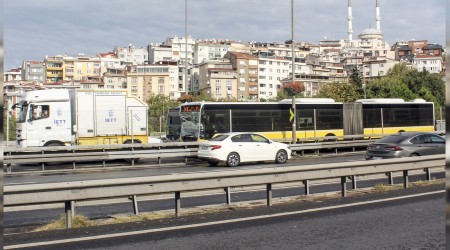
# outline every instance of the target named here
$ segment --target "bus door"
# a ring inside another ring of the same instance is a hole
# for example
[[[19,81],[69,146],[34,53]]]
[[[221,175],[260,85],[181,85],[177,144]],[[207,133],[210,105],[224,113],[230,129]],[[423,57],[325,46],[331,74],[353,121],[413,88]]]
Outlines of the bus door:
[[[343,119],[344,131],[344,135],[360,135],[364,134],[364,131],[362,115],[362,103],[344,103],[343,106]]]

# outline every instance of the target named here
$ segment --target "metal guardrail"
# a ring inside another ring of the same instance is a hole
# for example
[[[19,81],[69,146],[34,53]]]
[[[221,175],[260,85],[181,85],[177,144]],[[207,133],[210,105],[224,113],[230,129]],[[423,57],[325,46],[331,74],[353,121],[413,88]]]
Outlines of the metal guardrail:
[[[267,203],[269,207],[272,203],[272,184],[281,183],[303,182],[305,186],[305,194],[309,195],[309,181],[336,178],[341,178],[341,188],[342,196],[346,197],[346,181],[350,176],[356,189],[356,176],[384,173],[388,173],[389,183],[393,185],[392,172],[403,172],[403,187],[408,188],[408,171],[424,169],[427,175],[427,179],[430,180],[430,168],[441,167],[445,166],[445,155],[434,155],[428,156],[381,160],[349,162],[301,166],[280,167],[257,169],[232,169],[220,171],[157,176],[94,180],[53,183],[4,186],[4,207],[10,207],[43,204],[65,203],[66,227],[71,227],[71,217],[75,201],[83,201],[109,198],[132,197],[134,212],[138,214],[138,195],[175,193],[175,215],[179,215],[180,208],[181,192],[224,188],[227,196],[227,203],[230,204],[230,187],[258,185],[266,185]]]
[[[8,173],[12,172],[12,168],[13,164],[33,164],[37,163],[41,165],[41,170],[44,171],[46,165],[65,163],[72,163],[73,169],[76,169],[76,164],[80,162],[96,161],[101,162],[103,167],[106,167],[107,161],[118,160],[128,160],[133,166],[138,159],[157,159],[159,165],[163,159],[178,157],[183,157],[186,163],[188,157],[197,157],[199,142],[168,142],[166,143],[132,144],[96,145],[72,146],[34,147],[24,148],[8,147],[4,149],[4,165]],[[320,150],[327,149],[335,149],[335,154],[341,148],[353,148],[354,152],[356,147],[364,147],[373,142],[375,138],[379,138],[384,135],[379,134],[371,135],[359,135],[337,136],[302,138],[301,143],[293,144],[289,144],[291,149],[304,155],[305,150],[313,150],[318,154]]]

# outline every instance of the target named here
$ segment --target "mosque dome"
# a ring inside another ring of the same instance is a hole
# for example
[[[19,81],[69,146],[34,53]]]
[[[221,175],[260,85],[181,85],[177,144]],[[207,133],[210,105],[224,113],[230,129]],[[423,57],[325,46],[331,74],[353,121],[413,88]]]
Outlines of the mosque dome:
[[[382,36],[381,31],[375,29],[369,28],[368,29],[364,29],[362,33],[358,36],[359,39],[364,40],[370,40],[379,39],[383,39],[383,34]]]

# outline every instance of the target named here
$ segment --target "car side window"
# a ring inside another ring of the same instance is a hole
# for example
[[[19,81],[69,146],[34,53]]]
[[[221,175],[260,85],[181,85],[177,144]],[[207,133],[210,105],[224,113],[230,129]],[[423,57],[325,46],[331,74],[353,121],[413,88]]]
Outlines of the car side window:
[[[246,134],[239,134],[241,135],[237,135],[230,139],[234,142],[253,142],[252,137],[251,139],[250,135]]]
[[[429,138],[431,142],[431,143],[435,143],[444,144],[445,143],[445,139],[436,135],[430,135]]]
[[[253,140],[253,141],[258,142],[263,142],[267,143],[268,142],[268,138],[267,140],[266,138],[259,135],[253,134],[255,135],[251,135],[251,136]]]
[[[411,143],[414,144],[419,144],[428,143],[428,140],[427,135],[419,135],[415,137],[410,140]]]

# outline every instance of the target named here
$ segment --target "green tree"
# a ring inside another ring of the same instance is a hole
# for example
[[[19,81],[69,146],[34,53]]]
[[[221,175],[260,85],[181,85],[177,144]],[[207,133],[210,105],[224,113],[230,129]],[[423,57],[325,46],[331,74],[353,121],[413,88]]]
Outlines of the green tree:
[[[7,121],[8,121],[7,116],[7,112],[4,112],[3,119],[3,125],[4,137],[3,137],[5,142],[6,141],[6,137],[9,132],[9,141],[14,141],[16,138],[16,118],[10,115],[9,118],[9,127],[6,125],[8,124]],[[9,131],[6,130],[10,129],[9,130]]]
[[[408,69],[406,65],[402,63],[398,63],[387,72],[386,76],[380,78],[372,81],[366,86],[366,93],[369,98],[382,97],[390,97],[401,98],[407,100],[411,100],[417,98],[421,98],[427,101],[434,102],[437,107],[444,107],[445,103],[445,82],[440,74],[430,73],[427,71],[419,71],[416,69]]]
[[[356,100],[360,97],[356,84],[349,82],[333,82],[335,83],[326,84],[322,86],[321,87],[318,94],[318,97],[323,98],[331,98],[338,102],[352,102]]]
[[[364,95],[364,89],[362,77],[356,66],[352,68],[351,73],[349,77],[349,83],[354,84],[357,88],[357,92],[359,96],[358,96],[354,99],[359,99],[363,97]]]
[[[148,124],[150,132],[159,132],[160,130],[165,133],[166,127],[165,125],[167,113],[169,109],[178,106],[178,104],[176,101],[172,100],[167,96],[161,94],[155,95],[153,93],[147,101],[148,107]]]

